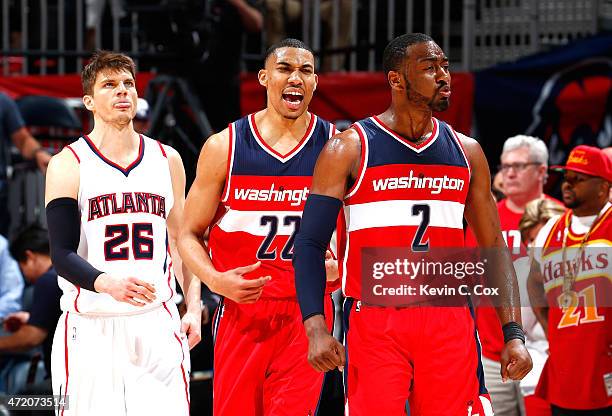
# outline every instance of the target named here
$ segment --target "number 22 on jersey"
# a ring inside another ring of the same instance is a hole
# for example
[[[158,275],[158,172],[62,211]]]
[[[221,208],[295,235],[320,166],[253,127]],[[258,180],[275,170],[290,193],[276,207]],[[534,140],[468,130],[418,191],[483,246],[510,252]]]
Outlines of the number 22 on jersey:
[[[277,257],[277,248],[271,249],[273,242],[278,235],[279,223],[286,227],[293,227],[292,231],[287,241],[282,248],[280,256],[282,260],[291,261],[293,257],[293,248],[294,240],[300,226],[301,217],[296,215],[290,215],[279,218],[278,216],[268,215],[261,217],[260,224],[262,226],[269,226],[268,233],[257,252],[257,258],[260,260],[275,260]]]

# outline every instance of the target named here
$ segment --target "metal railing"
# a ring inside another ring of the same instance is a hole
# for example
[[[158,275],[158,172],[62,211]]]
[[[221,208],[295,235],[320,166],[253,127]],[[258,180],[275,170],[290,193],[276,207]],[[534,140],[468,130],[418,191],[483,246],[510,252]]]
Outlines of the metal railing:
[[[85,35],[87,31],[85,22],[86,0],[2,0],[2,16],[0,22],[2,26],[2,74],[39,74],[44,75],[50,72],[62,74],[75,71],[83,66],[83,59],[92,53],[85,48]],[[129,42],[120,42],[120,15],[112,14],[110,18],[112,22],[112,43],[103,45],[108,49],[119,50],[131,53],[138,53],[138,45],[136,32],[138,28],[136,15],[132,13],[130,17],[135,24],[131,25],[132,31]],[[93,49],[102,47],[101,30],[97,30]],[[72,70],[68,69],[66,64],[69,59],[75,61]]]
[[[450,58],[455,70],[467,71],[514,59],[597,32],[602,13],[612,9],[608,0],[296,0],[282,0],[301,3],[301,36],[325,60],[324,70],[374,70],[380,68],[381,55],[386,43],[397,35],[414,31],[424,32],[434,37]],[[162,13],[173,1],[160,2],[158,6],[132,6],[129,0],[125,1],[124,13],[107,13],[106,24],[95,27],[95,41],[92,45],[86,22],[86,0],[1,0],[1,74],[37,74],[78,72],[91,49],[100,47],[127,52],[138,62],[140,58],[161,59],[163,54],[143,42],[143,34],[147,29],[140,23],[145,13]],[[255,49],[242,51],[246,61],[261,59],[268,34],[264,32],[257,39]],[[171,52],[165,59],[173,58]]]
[[[468,68],[481,68],[501,62],[514,60],[522,56],[537,52],[553,46],[565,44],[573,40],[596,33],[598,29],[598,13],[600,6],[596,0],[471,0],[475,5],[473,13],[475,14],[472,52],[469,56]]]

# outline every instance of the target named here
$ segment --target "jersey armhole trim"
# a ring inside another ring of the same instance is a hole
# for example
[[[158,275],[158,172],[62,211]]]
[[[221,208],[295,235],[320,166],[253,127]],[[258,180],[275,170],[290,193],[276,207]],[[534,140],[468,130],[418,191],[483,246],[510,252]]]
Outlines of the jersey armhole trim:
[[[329,135],[328,140],[336,134],[338,130],[337,130],[335,125],[331,123],[329,123],[330,128],[329,131]]]
[[[457,133],[454,129],[450,124],[447,124],[452,133],[454,138],[459,146],[459,148],[466,162],[470,179],[471,179],[471,175],[472,171],[471,165],[464,147]]]
[[[168,168],[168,176],[170,183],[170,193],[172,200],[172,206],[174,205],[174,185],[172,171],[171,162],[167,155],[167,152],[165,151],[164,146],[160,141],[146,137],[149,139],[157,143],[160,149],[162,156],[166,159],[166,163]],[[168,214],[172,211],[172,207],[168,212]]]
[[[566,212],[558,218],[549,231],[544,243],[543,248],[548,248],[551,240],[553,238],[554,232],[557,228],[560,222],[565,222],[567,218],[567,212]]]
[[[68,148],[72,153],[76,159],[79,164],[80,164],[80,159],[76,152],[71,146],[72,145],[67,145],[66,148]]]
[[[353,185],[348,191],[344,199],[346,201],[356,194],[359,188],[363,179],[367,167],[369,152],[368,143],[367,139],[366,134],[363,128],[359,123],[356,123],[351,126],[358,134],[360,139],[361,147],[361,156],[360,161],[359,176],[357,180]]]
[[[222,197],[221,202],[227,202],[230,194],[231,181],[231,177],[233,169],[234,158],[235,152],[235,143],[236,139],[235,134],[235,123],[230,123],[228,126],[229,138],[228,157],[228,161],[226,173],[226,178],[224,188],[222,192]]]
[[[161,152],[163,156],[163,157],[167,158],[167,155],[163,146],[162,143],[156,140],[156,141],[160,148]]]

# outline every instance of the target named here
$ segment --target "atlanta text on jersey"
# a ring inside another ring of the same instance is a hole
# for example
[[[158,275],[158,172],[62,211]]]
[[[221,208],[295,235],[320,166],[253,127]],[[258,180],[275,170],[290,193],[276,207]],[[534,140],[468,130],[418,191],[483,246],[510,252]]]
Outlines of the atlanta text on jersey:
[[[165,198],[162,196],[146,192],[125,192],[121,194],[114,193],[101,195],[89,199],[88,221],[90,221],[113,214],[138,213],[147,213],[159,216],[166,219]]]

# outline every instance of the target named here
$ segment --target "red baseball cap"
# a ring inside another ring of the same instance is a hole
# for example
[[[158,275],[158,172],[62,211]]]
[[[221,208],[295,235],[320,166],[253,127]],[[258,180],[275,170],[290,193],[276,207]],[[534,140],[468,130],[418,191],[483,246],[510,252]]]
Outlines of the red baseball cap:
[[[569,155],[565,166],[551,166],[551,170],[560,170],[562,171],[569,170],[593,176],[600,177],[612,183],[612,162],[608,156],[599,148],[585,145],[579,145],[572,150]]]

